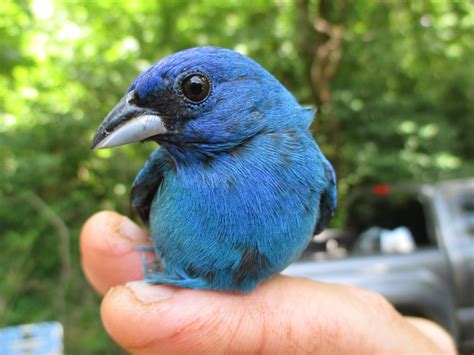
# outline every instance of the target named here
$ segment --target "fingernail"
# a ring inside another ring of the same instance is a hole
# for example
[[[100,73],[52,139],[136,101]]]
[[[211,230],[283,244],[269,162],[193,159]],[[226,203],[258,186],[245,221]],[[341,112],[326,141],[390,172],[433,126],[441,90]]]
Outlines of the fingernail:
[[[120,235],[128,239],[133,241],[144,242],[148,240],[148,236],[140,227],[127,217],[123,217],[120,225],[117,231],[121,234]]]
[[[134,281],[126,284],[125,286],[130,289],[141,302],[146,304],[155,303],[171,297],[177,292],[178,288],[168,286],[160,285],[151,285],[143,281]]]

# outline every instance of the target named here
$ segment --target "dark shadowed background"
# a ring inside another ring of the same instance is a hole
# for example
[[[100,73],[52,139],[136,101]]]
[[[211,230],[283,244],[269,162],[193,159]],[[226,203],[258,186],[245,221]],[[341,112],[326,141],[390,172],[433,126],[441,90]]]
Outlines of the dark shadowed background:
[[[320,0],[278,1],[254,0],[240,4],[227,1],[67,1],[7,1],[0,1],[0,327],[49,320],[60,320],[65,328],[66,352],[99,353],[118,351],[102,329],[99,317],[99,298],[86,282],[80,268],[78,238],[81,225],[88,216],[101,209],[112,209],[132,216],[128,200],[130,185],[136,173],[155,146],[151,143],[93,152],[89,148],[95,128],[123,94],[134,77],[153,62],[176,51],[197,45],[214,45],[232,48],[255,59],[277,77],[302,103],[319,107],[313,131],[320,145],[337,170],[341,205],[333,225],[340,225],[345,218],[344,202],[351,188],[367,183],[428,182],[474,175],[474,37],[474,3],[469,1],[434,0],[424,1]]]

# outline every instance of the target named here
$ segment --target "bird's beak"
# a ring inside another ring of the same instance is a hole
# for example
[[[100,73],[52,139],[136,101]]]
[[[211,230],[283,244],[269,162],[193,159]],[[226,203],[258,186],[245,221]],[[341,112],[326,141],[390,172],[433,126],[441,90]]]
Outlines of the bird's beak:
[[[135,105],[136,98],[134,89],[124,96],[105,118],[99,127],[93,139],[92,145],[91,149],[97,149],[108,148],[144,140],[148,138],[159,134],[166,133],[166,129],[160,116],[151,110]]]

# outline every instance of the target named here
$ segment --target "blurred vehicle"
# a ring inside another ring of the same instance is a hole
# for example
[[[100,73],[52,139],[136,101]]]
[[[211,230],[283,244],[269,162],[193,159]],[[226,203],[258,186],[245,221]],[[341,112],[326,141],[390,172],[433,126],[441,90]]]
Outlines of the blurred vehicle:
[[[446,328],[456,340],[461,351],[474,351],[474,179],[441,182],[436,184],[380,185],[358,189],[349,198],[346,226],[341,230],[329,229],[314,238],[301,258],[285,270],[285,274],[310,278],[316,280],[350,284],[373,290],[382,294],[403,314],[431,319]]]

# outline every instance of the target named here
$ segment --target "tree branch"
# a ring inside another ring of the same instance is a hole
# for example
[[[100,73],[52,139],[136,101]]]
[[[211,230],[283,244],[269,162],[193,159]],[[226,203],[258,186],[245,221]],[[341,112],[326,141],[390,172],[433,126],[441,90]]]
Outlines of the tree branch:
[[[59,246],[58,251],[61,262],[61,268],[60,281],[58,289],[58,306],[61,316],[63,324],[66,322],[66,303],[65,301],[66,293],[71,277],[70,237],[70,232],[68,227],[59,215],[47,205],[47,203],[36,194],[33,192],[29,192],[29,199],[34,208],[36,209],[47,218],[56,231],[59,238]]]

